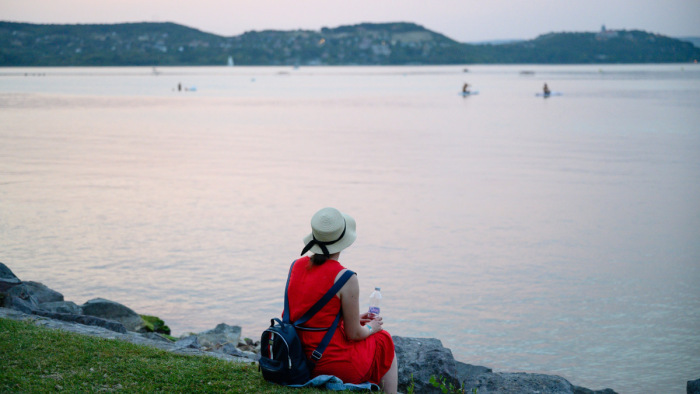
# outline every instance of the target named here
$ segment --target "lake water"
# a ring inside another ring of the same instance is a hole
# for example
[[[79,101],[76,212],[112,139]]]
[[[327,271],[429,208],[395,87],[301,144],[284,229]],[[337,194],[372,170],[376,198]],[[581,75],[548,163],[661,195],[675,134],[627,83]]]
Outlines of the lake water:
[[[341,262],[359,274],[362,301],[376,285],[383,289],[385,326],[393,335],[440,338],[458,360],[509,372],[521,371],[554,374],[591,389],[609,387],[621,393],[685,392],[686,381],[700,376],[700,65],[540,66],[467,66],[438,67],[194,68],[68,68],[0,69],[0,259],[22,279],[40,281],[79,304],[97,296],[119,301],[140,313],[160,315],[177,335],[210,329],[220,322],[242,326],[244,336],[257,338],[272,317],[281,313],[283,288],[289,264],[300,254],[312,214],[323,206],[335,206],[357,219],[358,241],[341,255]],[[535,98],[544,82],[561,97]],[[463,98],[458,93],[466,81],[480,94]]]

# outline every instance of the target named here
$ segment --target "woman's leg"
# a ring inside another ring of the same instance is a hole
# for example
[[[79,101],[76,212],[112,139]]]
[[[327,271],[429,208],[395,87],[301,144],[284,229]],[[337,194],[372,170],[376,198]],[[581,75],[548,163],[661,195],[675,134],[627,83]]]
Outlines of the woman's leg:
[[[396,355],[394,352],[394,357],[391,366],[389,370],[382,378],[380,382],[383,391],[388,394],[393,394],[397,393],[398,379],[398,365]]]

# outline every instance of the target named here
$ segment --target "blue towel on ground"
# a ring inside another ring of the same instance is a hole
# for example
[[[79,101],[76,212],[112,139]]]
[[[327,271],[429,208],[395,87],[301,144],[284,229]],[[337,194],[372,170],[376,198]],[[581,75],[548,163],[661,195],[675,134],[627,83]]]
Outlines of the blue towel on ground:
[[[319,387],[323,386],[327,389],[337,391],[349,390],[352,391],[361,391],[365,390],[374,391],[379,391],[380,387],[373,383],[368,382],[359,384],[345,383],[338,377],[331,375],[320,375],[303,384],[299,385],[288,385],[288,387],[298,388],[307,387]]]

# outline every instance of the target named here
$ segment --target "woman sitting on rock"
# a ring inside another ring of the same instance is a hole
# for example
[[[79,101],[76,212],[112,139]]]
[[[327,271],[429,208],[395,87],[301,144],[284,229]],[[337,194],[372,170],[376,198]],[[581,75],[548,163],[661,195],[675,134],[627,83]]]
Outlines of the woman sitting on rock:
[[[322,357],[316,364],[312,376],[333,375],[348,383],[358,383],[370,382],[380,385],[385,393],[396,393],[398,382],[398,367],[391,335],[382,329],[382,317],[360,312],[359,297],[359,281],[354,274],[337,294],[311,319],[303,326],[310,327],[330,327],[340,309],[343,313],[340,323]],[[295,321],[329,290],[347,269],[338,262],[341,251],[351,245],[356,238],[356,224],[353,218],[333,208],[323,208],[311,218],[312,232],[304,240],[305,245],[302,255],[310,251],[312,255],[299,258],[293,265],[288,289],[289,305],[291,321]],[[308,359],[327,331],[297,330]]]

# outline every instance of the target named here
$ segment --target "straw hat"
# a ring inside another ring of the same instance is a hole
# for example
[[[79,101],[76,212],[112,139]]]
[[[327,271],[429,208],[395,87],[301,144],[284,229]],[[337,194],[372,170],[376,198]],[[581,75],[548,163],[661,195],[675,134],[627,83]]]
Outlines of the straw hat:
[[[311,220],[312,233],[307,236],[303,239],[305,246],[301,254],[302,256],[308,251],[318,254],[323,254],[327,256],[337,253],[351,245],[356,240],[356,224],[354,219],[334,208],[327,207],[322,209],[315,213]]]

